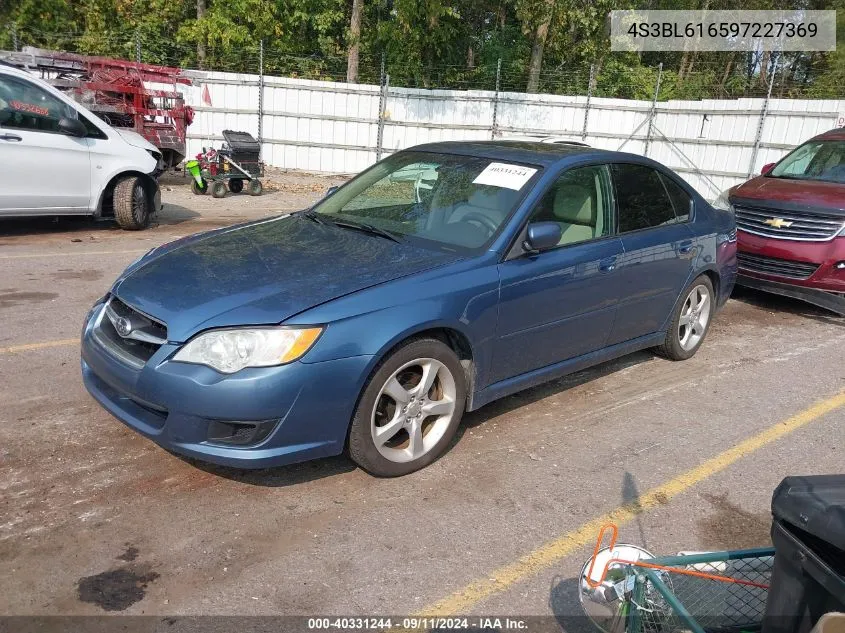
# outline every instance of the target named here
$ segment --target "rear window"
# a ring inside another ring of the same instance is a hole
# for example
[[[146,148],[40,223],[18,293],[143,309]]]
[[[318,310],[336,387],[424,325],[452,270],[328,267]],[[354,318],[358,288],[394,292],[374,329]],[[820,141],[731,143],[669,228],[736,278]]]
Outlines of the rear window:
[[[675,210],[658,172],[647,166],[632,164],[613,164],[611,167],[615,184],[619,222],[619,232],[624,233],[669,224],[676,222]]]
[[[664,174],[659,175],[664,184],[673,205],[677,221],[684,222],[688,221],[691,208],[692,200],[685,190],[672,179]]]

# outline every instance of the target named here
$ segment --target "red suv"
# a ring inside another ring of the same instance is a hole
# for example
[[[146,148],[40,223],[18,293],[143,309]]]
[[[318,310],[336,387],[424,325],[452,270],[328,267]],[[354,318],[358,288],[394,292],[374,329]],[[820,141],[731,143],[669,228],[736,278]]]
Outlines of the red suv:
[[[801,145],[778,162],[764,166],[760,175],[723,193],[713,205],[721,208],[733,208],[735,212],[738,238],[738,284],[804,300],[845,315],[845,127],[819,135]]]

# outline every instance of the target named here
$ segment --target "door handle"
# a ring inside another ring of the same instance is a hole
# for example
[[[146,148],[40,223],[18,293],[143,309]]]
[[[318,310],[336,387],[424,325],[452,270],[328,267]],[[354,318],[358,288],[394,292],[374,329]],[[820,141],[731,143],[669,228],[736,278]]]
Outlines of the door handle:
[[[693,249],[693,241],[686,241],[680,243],[678,247],[678,252],[681,254],[689,254]]]
[[[0,134],[0,140],[3,140],[17,142],[22,141],[22,137],[12,134]]]
[[[616,263],[617,259],[615,256],[600,260],[599,265],[599,270],[602,272],[612,272],[616,267]]]

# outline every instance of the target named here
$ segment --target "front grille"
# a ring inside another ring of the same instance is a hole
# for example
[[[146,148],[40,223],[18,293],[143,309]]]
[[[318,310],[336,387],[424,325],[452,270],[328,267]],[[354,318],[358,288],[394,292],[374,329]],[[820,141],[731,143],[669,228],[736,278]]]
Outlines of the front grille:
[[[787,260],[739,252],[737,256],[738,265],[739,269],[757,273],[767,274],[798,279],[806,279],[816,272],[819,266],[817,264]]]
[[[803,241],[824,241],[832,239],[845,225],[845,220],[840,216],[827,215],[822,213],[793,211],[783,212],[773,209],[739,206],[735,207],[737,228],[752,234],[779,239],[785,239]]]
[[[100,345],[121,361],[136,368],[141,368],[167,340],[167,330],[165,325],[131,307],[116,297],[110,297],[93,330],[94,337]],[[122,335],[118,331],[119,320],[129,324],[131,329],[128,334]]]

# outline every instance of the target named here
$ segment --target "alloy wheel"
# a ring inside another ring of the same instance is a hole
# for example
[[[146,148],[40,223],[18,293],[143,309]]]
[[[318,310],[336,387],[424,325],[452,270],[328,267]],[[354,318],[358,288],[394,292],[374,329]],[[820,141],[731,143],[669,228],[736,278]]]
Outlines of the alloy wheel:
[[[709,289],[704,284],[699,284],[692,289],[684,302],[679,320],[678,331],[679,343],[682,349],[689,351],[695,348],[700,342],[705,332],[710,319],[712,302]]]
[[[456,412],[456,383],[451,371],[440,361],[430,358],[422,358],[408,362],[394,372],[381,388],[371,416],[371,432],[374,445],[382,456],[391,461],[401,463],[416,460],[424,455],[437,445],[448,428]]]

